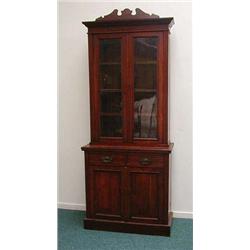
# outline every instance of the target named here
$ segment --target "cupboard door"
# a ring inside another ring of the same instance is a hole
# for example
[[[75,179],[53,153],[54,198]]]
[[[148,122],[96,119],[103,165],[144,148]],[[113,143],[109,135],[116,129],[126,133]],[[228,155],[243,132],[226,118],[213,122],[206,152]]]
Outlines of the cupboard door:
[[[140,142],[141,140],[146,141],[151,141],[162,142],[162,136],[160,127],[161,119],[162,119],[160,110],[166,108],[161,104],[162,100],[161,95],[165,94],[162,87],[163,83],[163,79],[161,70],[161,66],[163,57],[163,48],[162,33],[156,32],[147,32],[143,33],[138,33],[130,34],[129,38],[130,54],[130,76],[132,84],[131,93],[131,108],[133,112],[131,126],[132,130],[130,135],[134,141]]]
[[[112,219],[118,220],[122,218],[123,212],[122,213],[123,207],[123,201],[122,196],[123,196],[122,192],[123,180],[122,167],[93,167],[92,172],[92,179],[91,183],[92,187],[91,186],[92,193],[93,213],[95,218]]]
[[[159,223],[162,221],[163,205],[162,207],[163,197],[163,183],[162,170],[155,169],[147,167],[148,168],[138,168],[134,167],[132,168],[128,168],[128,220],[130,221],[152,223]]]
[[[125,56],[124,56],[126,48],[125,43],[125,35],[118,34],[114,35],[104,34],[106,35],[96,35],[95,40],[94,53],[95,57],[94,70],[94,88],[96,88],[94,92],[95,97],[91,96],[93,105],[93,109],[95,120],[93,121],[96,128],[93,132],[98,134],[95,137],[99,140],[103,141],[113,139],[122,141],[125,135],[124,123],[125,124],[124,118],[126,119],[124,107],[126,103],[124,90],[125,88],[124,83],[124,71],[126,60]]]

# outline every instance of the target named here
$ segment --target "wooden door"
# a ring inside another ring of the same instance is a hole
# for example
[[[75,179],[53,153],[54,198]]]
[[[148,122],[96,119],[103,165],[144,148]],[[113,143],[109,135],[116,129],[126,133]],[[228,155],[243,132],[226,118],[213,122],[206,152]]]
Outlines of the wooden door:
[[[161,169],[148,167],[127,167],[128,188],[127,211],[127,216],[126,216],[129,221],[151,223],[158,223],[162,222],[163,216],[163,174]]]
[[[165,130],[167,130],[167,122],[165,117],[167,113],[167,100],[166,96],[167,92],[167,65],[165,57],[167,56],[167,44],[163,43],[165,42],[163,32],[135,32],[135,33],[128,34],[129,68],[128,70],[129,74],[130,93],[129,91],[131,116],[129,123],[128,139],[136,144],[155,144],[164,143],[165,134]]]
[[[120,220],[123,216],[123,187],[124,183],[123,176],[123,172],[124,168],[115,166],[94,166],[96,167],[91,167],[92,169],[90,178],[91,200],[90,204],[92,204],[92,214],[94,218],[109,219]]]
[[[127,102],[126,91],[126,82],[127,78],[126,74],[127,56],[126,35],[121,33],[122,34],[99,34],[94,36],[94,43],[93,50],[90,50],[90,56],[93,56],[93,65],[90,65],[91,73],[91,84],[90,88],[91,108],[91,131],[92,141],[101,142],[110,142],[114,143],[126,141],[126,126],[128,117],[126,113]]]

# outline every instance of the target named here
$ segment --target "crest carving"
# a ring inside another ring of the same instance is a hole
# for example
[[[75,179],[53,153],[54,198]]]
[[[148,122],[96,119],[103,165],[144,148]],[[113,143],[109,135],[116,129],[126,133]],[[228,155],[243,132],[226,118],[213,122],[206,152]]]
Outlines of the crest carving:
[[[151,14],[151,15],[142,11],[141,9],[137,8],[135,9],[136,13],[135,15],[132,14],[132,10],[131,10],[127,8],[122,11],[121,10],[121,15],[118,15],[118,11],[119,10],[115,9],[109,14],[104,16],[105,17],[100,17],[95,20],[98,21],[111,21],[124,20],[128,20],[145,19],[152,19],[159,18],[159,16],[154,14]]]

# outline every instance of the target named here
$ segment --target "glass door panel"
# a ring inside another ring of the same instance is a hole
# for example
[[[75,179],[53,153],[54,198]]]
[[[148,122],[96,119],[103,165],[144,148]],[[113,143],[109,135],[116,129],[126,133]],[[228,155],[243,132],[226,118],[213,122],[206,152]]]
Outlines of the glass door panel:
[[[134,38],[134,104],[134,132],[133,134],[134,138],[157,138],[157,65],[158,43],[158,37],[142,37],[138,38]]]
[[[100,100],[100,135],[103,137],[122,137],[122,100],[121,77],[121,39],[114,38],[116,39],[100,39],[100,59],[99,66]]]

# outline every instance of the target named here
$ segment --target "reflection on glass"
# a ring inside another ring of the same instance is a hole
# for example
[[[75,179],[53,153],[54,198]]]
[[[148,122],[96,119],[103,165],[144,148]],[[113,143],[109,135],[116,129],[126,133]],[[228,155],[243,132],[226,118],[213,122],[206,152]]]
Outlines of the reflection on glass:
[[[157,97],[156,92],[157,88],[156,84],[157,74],[156,76],[157,68],[157,55],[158,37],[152,37],[148,38],[135,38],[134,41],[135,61],[134,70],[134,87],[135,85],[134,94],[134,138],[157,138]]]
[[[147,63],[151,62],[155,62],[157,59],[157,54],[158,38],[156,37],[151,37],[147,38],[135,38],[135,45],[134,43],[136,60],[138,62],[147,62]]]
[[[121,43],[120,39],[104,39],[100,41],[100,73],[99,77],[100,85],[100,111],[101,109],[100,118],[101,136],[106,137],[122,137],[122,109],[121,102],[122,104],[121,83]]]
[[[157,134],[157,121],[156,117],[157,113],[157,100],[156,95],[151,95],[149,96],[145,94],[145,97],[144,97],[140,95],[136,94],[135,97],[137,101],[134,102],[134,137],[141,138],[156,138]]]

